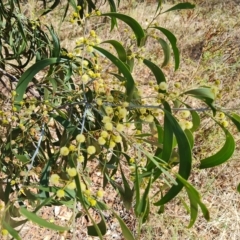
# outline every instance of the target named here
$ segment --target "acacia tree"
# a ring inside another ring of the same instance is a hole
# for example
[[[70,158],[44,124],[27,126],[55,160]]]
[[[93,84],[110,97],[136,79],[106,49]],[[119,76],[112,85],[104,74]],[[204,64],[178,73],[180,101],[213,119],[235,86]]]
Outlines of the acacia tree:
[[[33,19],[23,12],[23,3],[17,0],[0,1],[0,69],[2,86],[10,91],[1,96],[2,107],[0,114],[2,128],[0,169],[1,175],[0,195],[1,201],[1,224],[2,234],[10,234],[16,239],[20,239],[19,234],[14,228],[30,220],[44,227],[59,231],[75,230],[75,218],[88,216],[92,223],[87,229],[89,235],[103,237],[107,229],[103,211],[110,211],[119,222],[124,238],[130,240],[140,237],[142,223],[147,221],[152,205],[159,206],[159,213],[164,212],[164,205],[173,199],[185,188],[190,204],[190,227],[194,224],[200,207],[205,219],[209,221],[209,213],[198,192],[188,181],[192,168],[192,150],[194,146],[194,133],[198,131],[203,117],[208,117],[222,130],[226,137],[225,143],[217,152],[200,161],[199,168],[211,168],[225,162],[232,156],[235,146],[234,139],[228,129],[229,119],[240,131],[240,118],[237,114],[224,112],[216,103],[219,91],[217,83],[192,89],[182,89],[180,81],[174,84],[174,88],[170,88],[162,70],[173,56],[175,71],[179,66],[180,57],[175,36],[168,30],[154,23],[154,19],[163,13],[160,0],[152,21],[144,28],[134,19],[117,11],[118,2],[110,0],[103,4],[110,6],[110,12],[101,12],[101,3],[95,3],[90,0],[83,1],[69,0],[62,4],[58,1],[39,1],[40,15]],[[42,24],[42,17],[53,13],[60,5],[64,7],[64,12],[59,11],[58,16],[62,22],[67,21],[82,28],[72,51],[63,47],[54,27]],[[130,231],[123,219],[109,206],[102,199],[104,191],[108,191],[110,185],[119,194],[125,207],[132,210],[138,222],[136,234]],[[47,222],[37,214],[43,206],[65,205],[72,209],[72,223],[68,226],[60,226]],[[96,23],[97,19],[111,19],[102,26],[114,30],[120,21],[125,24],[123,41],[117,41],[111,33],[112,38],[102,41],[97,29],[89,29],[90,23]],[[142,84],[133,78],[133,70],[145,67],[151,71],[156,81],[148,81],[153,98],[146,104],[146,94],[141,92]],[[148,41],[154,39],[163,51],[163,64],[159,66],[151,60],[144,48]],[[96,187],[93,180],[88,177],[91,167],[100,168],[102,187]],[[164,12],[185,9],[192,9],[194,5],[187,3],[180,3]],[[189,100],[194,98],[205,106],[199,109],[192,108]],[[97,224],[90,213],[92,209],[97,211],[101,219]],[[151,189],[157,186],[160,190],[150,199]],[[27,220],[17,221],[12,218],[20,215],[25,216]],[[122,184],[117,182],[113,176],[121,176]]]

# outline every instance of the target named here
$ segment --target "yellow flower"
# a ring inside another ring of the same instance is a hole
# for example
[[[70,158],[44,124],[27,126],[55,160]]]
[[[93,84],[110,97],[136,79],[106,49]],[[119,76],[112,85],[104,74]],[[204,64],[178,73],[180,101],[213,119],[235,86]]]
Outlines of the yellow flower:
[[[84,156],[83,155],[79,155],[77,159],[80,163],[84,162]]]
[[[179,124],[183,131],[184,130],[186,129],[186,120],[181,120],[180,119]]]
[[[57,197],[61,198],[65,196],[65,194],[64,190],[60,189],[59,189],[56,194],[57,196]]]
[[[96,36],[96,34],[94,30],[91,30],[90,33],[91,36],[94,37]]]
[[[187,129],[191,129],[193,127],[193,123],[190,121],[186,121],[185,124],[185,128]]]
[[[82,62],[83,66],[87,67],[89,63],[88,61],[84,60]]]
[[[120,124],[117,124],[116,128],[118,132],[122,132],[124,129],[124,125],[119,123]]]
[[[128,108],[129,104],[128,102],[123,102],[122,105],[122,107],[126,108],[127,106]]]
[[[93,207],[96,206],[97,202],[95,199],[89,198],[91,199],[87,199],[89,200],[89,204]]]
[[[100,98],[96,99],[96,101],[97,105],[101,106],[102,104],[102,99],[98,99]]]
[[[60,150],[60,155],[63,156],[67,156],[69,153],[69,149],[66,147],[62,147]]]
[[[125,118],[127,114],[127,110],[124,108],[123,108],[119,110],[119,118]]]
[[[113,149],[116,145],[117,144],[113,141],[110,141],[109,146],[109,148]]]
[[[85,136],[82,134],[78,134],[76,137],[77,142],[80,143],[86,142],[85,141]]]
[[[8,230],[4,229],[2,229],[1,232],[3,236],[7,236],[8,234]]]
[[[106,124],[105,122],[105,129],[109,131],[112,131],[113,127],[112,123],[111,122],[107,122]]]
[[[104,116],[102,121],[103,123],[107,123],[111,122],[111,118],[108,116]]]
[[[70,182],[67,186],[68,189],[73,190],[76,188],[76,184],[75,181],[71,181],[73,182]]]
[[[69,151],[73,151],[72,152],[76,150],[76,146],[75,146],[71,144],[69,147]]]
[[[132,165],[135,161],[135,159],[134,158],[130,158],[129,161]]]
[[[177,82],[173,85],[177,88],[180,88],[181,86],[182,85],[178,82]]]
[[[96,195],[97,195],[98,198],[102,198],[104,194],[103,190],[98,190]]]
[[[166,82],[161,82],[159,85],[159,89],[163,91],[166,91],[168,88],[168,86]]]
[[[228,127],[229,123],[227,122],[229,121],[223,120],[221,123],[223,127]]]
[[[109,102],[113,102],[114,100],[113,96],[109,95],[107,97],[107,101]]]
[[[75,177],[77,174],[77,170],[74,168],[67,168],[66,171],[70,177]]]
[[[11,94],[12,96],[16,96],[17,94],[17,92],[16,91],[12,91]]]
[[[58,174],[52,174],[49,180],[50,182],[51,183],[55,185],[59,183],[59,180],[60,178]]]
[[[108,106],[105,108],[105,110],[108,116],[109,115],[113,113],[113,111],[112,107]]]
[[[145,121],[150,123],[154,121],[154,117],[151,115],[147,115],[145,119]]]
[[[78,10],[81,10],[82,8],[79,4],[77,7]]]
[[[86,189],[84,192],[84,193],[86,196],[90,196],[91,194],[91,190],[90,189]],[[83,189],[82,190],[83,192]]]
[[[87,74],[83,74],[85,75],[82,75],[82,81],[85,85],[89,80],[89,76]]]
[[[186,119],[187,118],[190,116],[190,111],[186,110],[180,112],[181,117]]]
[[[13,185],[17,184],[16,183],[16,181],[15,180],[11,180],[10,184]]]
[[[87,191],[86,190],[86,185],[85,184],[81,182],[80,185],[82,193],[83,192]]]
[[[5,205],[4,201],[0,200],[0,212],[4,210],[5,209]]]
[[[106,138],[108,137],[108,132],[106,131],[102,131],[101,133],[101,137]]]
[[[217,118],[222,120],[225,119],[225,114],[222,112],[217,112],[216,117]]]
[[[87,46],[86,51],[90,53],[94,52],[93,51],[93,47],[91,46]]]
[[[119,134],[118,136],[115,136],[114,140],[117,144],[118,143],[122,142],[122,138]]]
[[[106,141],[103,137],[99,137],[98,139],[98,143],[101,145],[105,145]]]
[[[92,155],[96,152],[96,148],[93,146],[88,146],[87,151],[88,154],[91,155]]]

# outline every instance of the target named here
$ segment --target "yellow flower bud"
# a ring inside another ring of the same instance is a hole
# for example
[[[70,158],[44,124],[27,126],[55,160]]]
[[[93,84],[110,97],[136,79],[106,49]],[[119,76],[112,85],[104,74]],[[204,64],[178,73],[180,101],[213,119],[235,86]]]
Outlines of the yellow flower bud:
[[[77,174],[77,170],[74,168],[67,168],[66,171],[70,177],[75,177]]]
[[[52,174],[49,180],[50,182],[51,183],[55,185],[56,185],[60,182],[59,181],[60,178],[58,174]]]
[[[77,142],[80,143],[86,142],[85,141],[85,136],[82,134],[78,134],[76,137]]]
[[[63,156],[67,156],[69,153],[69,149],[66,147],[62,147],[60,150],[60,155]]]
[[[92,155],[96,152],[96,148],[93,146],[88,146],[87,151],[88,154],[91,155]]]
[[[61,190],[58,190],[56,194],[57,196],[57,197],[61,198],[65,196],[65,194],[64,190],[60,189]]]

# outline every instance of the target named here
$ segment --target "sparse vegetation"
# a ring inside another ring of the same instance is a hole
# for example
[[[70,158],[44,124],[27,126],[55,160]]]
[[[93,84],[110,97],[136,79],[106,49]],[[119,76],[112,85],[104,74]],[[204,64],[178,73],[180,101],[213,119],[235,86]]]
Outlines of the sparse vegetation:
[[[230,239],[238,239],[239,229],[232,230],[232,217],[237,215],[239,205],[237,200],[238,166],[234,160],[226,161],[238,154],[240,121],[239,110],[239,68],[238,23],[239,7],[235,1],[219,2],[195,1],[197,7],[189,3],[141,3],[121,1],[119,6],[110,0],[106,3],[87,1],[83,3],[72,1],[30,1],[7,0],[0,3],[0,35],[1,117],[0,205],[1,229],[3,238],[25,239],[28,233],[29,220],[37,225],[42,239],[48,237],[43,232],[47,228],[55,231],[55,238],[86,239],[90,236],[97,236],[101,239]],[[65,210],[61,221],[54,219],[59,214],[60,208]],[[209,224],[198,217],[198,208],[206,220],[213,219]],[[211,12],[216,3],[219,9]]]

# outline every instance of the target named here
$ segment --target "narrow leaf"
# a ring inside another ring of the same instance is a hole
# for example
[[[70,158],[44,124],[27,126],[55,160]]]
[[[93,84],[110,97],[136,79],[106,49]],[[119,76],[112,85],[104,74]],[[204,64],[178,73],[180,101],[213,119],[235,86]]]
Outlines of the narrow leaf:
[[[169,63],[171,54],[170,52],[170,48],[166,41],[161,38],[158,39],[158,40],[162,47],[164,54],[164,60],[161,67],[163,67],[167,65]]]
[[[101,43],[108,43],[112,45],[115,49],[117,52],[119,58],[122,62],[126,62],[127,60],[127,54],[124,47],[123,47],[121,43],[115,40],[107,40],[109,41],[105,41]]]
[[[219,124],[220,128],[221,127],[225,134],[226,138],[225,143],[221,149],[215,154],[202,160],[201,159],[200,169],[207,168],[211,168],[221,164],[225,162],[231,157],[234,152],[235,148],[235,142],[233,137],[228,130]]]
[[[33,65],[27,70],[24,73],[19,80],[17,85],[16,88],[17,95],[15,100],[17,104],[18,103],[23,100],[23,96],[26,90],[28,85],[33,78],[38,72],[42,70],[46,67],[53,64],[66,62],[67,61],[66,59],[58,58],[48,58],[50,59],[46,59],[39,61]],[[19,107],[18,104],[16,107],[20,108]]]
[[[21,207],[20,209],[20,213],[24,216],[29,220],[37,224],[42,227],[48,228],[56,231],[62,231],[69,230],[69,228],[67,227],[62,227],[49,222],[41,218],[35,214],[34,213],[30,212],[25,208]]]
[[[165,76],[164,75],[162,71],[157,65],[146,59],[144,59],[143,62],[152,72],[154,75],[158,84],[160,84],[162,82],[166,82]]]
[[[160,27],[152,27],[150,28],[154,28],[160,31],[166,36],[170,43],[173,51],[175,63],[175,71],[179,68],[180,58],[179,50],[177,46],[177,40],[175,36],[168,30],[164,28]]]
[[[94,47],[94,48],[106,56],[113,64],[117,66],[119,70],[123,75],[126,79],[126,94],[128,98],[127,100],[130,101],[133,95],[134,89],[135,89],[135,85],[134,80],[131,74],[126,66],[122,61],[106,50],[102,48],[95,46]]]
[[[163,12],[164,13],[171,11],[178,10],[188,9],[192,9],[196,6],[192,4],[187,2],[188,3],[180,3],[169,9]]]
[[[136,37],[138,46],[141,46],[142,40],[144,39],[145,35],[144,31],[141,26],[135,19],[123,14],[112,12],[110,13],[105,13],[100,16],[105,16],[114,17],[119,19],[123,21],[131,28],[134,33]]]
[[[192,163],[191,146],[190,148],[189,142],[185,134],[182,129],[179,125],[177,121],[172,115],[172,114],[165,110],[164,111],[167,119],[171,125],[178,144],[179,162],[179,175],[183,177],[181,178],[187,179],[190,175]],[[171,200],[182,190],[183,186],[182,182],[180,182],[178,178],[177,181],[177,185],[172,186],[170,189],[162,199],[155,203],[156,206],[162,205],[170,201]]]
[[[101,215],[101,221],[97,224],[96,224],[100,230],[102,235],[105,235],[107,231],[106,224],[106,223],[102,214]],[[90,226],[87,226],[88,234],[88,235],[93,236],[97,236],[99,235],[94,225]]]
[[[13,238],[17,240],[21,240],[20,236],[19,236],[17,231],[13,228],[6,222],[3,220],[2,224],[3,226],[3,228],[5,228]]]
[[[135,240],[133,235],[132,233],[122,219],[123,218],[121,218],[113,211],[114,216],[116,217],[120,225],[123,235],[126,240]]]

